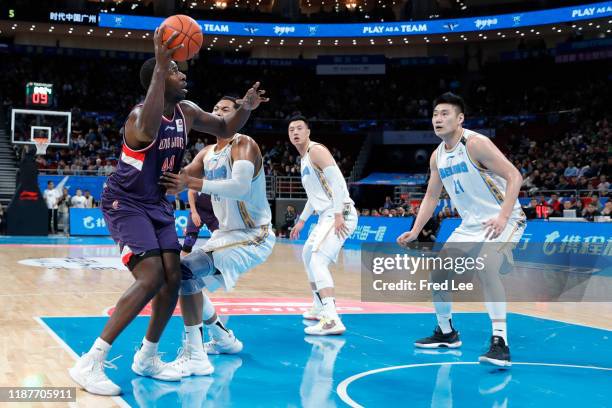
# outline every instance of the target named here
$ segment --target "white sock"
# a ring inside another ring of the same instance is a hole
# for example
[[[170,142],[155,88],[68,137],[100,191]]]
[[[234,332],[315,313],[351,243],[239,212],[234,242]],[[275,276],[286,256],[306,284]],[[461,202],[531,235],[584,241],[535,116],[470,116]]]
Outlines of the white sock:
[[[337,310],[336,312],[335,298],[333,297],[326,297],[321,299],[323,310],[327,316],[332,317],[338,317]]]
[[[443,334],[448,334],[452,332],[451,321],[450,316],[448,315],[437,315],[437,321],[439,326],[442,331]]]
[[[101,360],[105,360],[111,347],[112,346],[99,337],[95,341],[88,353],[92,355]]]
[[[203,324],[202,323],[192,326],[185,326],[185,332],[187,344],[188,344],[196,348],[196,350],[202,347],[202,331]]]
[[[149,356],[156,354],[158,349],[158,343],[151,342],[146,339],[146,337],[144,337],[142,341],[142,345],[140,350],[146,355]]]
[[[505,321],[495,321],[497,322],[492,322],[493,331],[493,335],[496,336],[502,337],[507,347],[508,345],[507,332],[507,322]]]
[[[320,298],[318,293],[316,290],[312,290],[313,296],[313,306],[316,308],[322,308],[323,304],[322,306],[321,298]]]
[[[223,324],[220,320],[218,315],[216,319],[213,323],[206,325],[210,332],[214,340],[221,340],[225,339],[229,337],[229,331]]]

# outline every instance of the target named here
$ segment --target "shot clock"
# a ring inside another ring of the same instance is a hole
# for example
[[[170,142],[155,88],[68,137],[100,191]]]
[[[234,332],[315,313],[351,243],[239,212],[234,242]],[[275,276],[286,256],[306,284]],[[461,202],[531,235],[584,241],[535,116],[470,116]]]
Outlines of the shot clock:
[[[41,83],[34,82],[30,82],[26,84],[26,106],[49,107],[52,105],[53,89],[53,84]]]

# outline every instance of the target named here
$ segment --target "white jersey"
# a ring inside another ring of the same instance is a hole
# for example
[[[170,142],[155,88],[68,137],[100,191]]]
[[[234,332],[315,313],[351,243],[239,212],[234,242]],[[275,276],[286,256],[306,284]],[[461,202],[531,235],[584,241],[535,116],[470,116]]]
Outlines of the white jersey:
[[[452,150],[447,150],[443,141],[436,150],[436,164],[443,184],[453,203],[462,219],[462,226],[469,228],[482,228],[482,223],[499,215],[506,187],[506,180],[488,170],[479,167],[469,156],[467,149],[467,140],[479,134],[464,128],[462,138]],[[511,221],[525,221],[525,216],[517,198],[510,216]]]
[[[248,198],[243,201],[224,198],[216,194],[211,194],[211,200],[214,213],[219,222],[219,230],[225,231],[254,228],[261,226],[268,226],[271,222],[271,212],[266,193],[266,182],[262,163],[260,170],[251,182],[251,190]],[[209,149],[203,160],[205,180],[223,180],[232,178],[232,164],[231,151],[233,143],[241,135],[236,135],[228,144],[219,151],[215,153],[216,144]]]
[[[323,173],[322,169],[318,169],[311,161],[309,155],[310,149],[319,143],[310,142],[306,153],[301,159],[301,179],[308,198],[313,208],[318,214],[322,214],[331,209],[333,205],[332,200],[332,191],[328,181]],[[346,204],[354,205],[353,201],[350,197],[346,183],[343,179],[342,184],[342,202]]]

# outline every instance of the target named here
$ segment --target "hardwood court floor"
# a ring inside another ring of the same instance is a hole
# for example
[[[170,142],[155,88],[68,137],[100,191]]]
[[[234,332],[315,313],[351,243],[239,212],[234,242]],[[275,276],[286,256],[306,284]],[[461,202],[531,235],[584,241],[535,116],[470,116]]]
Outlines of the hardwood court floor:
[[[4,239],[0,245],[0,338],[0,386],[74,386],[66,371],[75,360],[34,318],[41,316],[101,316],[106,308],[112,306],[133,280],[128,270],[83,268],[79,266],[79,258],[116,259],[118,254],[110,240],[92,244],[51,244],[47,245],[16,244]],[[216,294],[212,297],[261,298],[308,298],[311,293],[301,261],[302,245],[280,240],[269,260],[244,276],[233,292]],[[612,303],[509,303],[508,311],[612,330]],[[343,250],[333,272],[339,299],[360,300],[360,257],[359,250]],[[79,390],[77,396],[78,406],[115,407],[115,402],[109,398],[92,396]],[[73,269],[24,265],[21,261],[36,263],[39,258],[67,258]],[[483,303],[467,303],[454,305],[454,311],[485,311]],[[414,305],[432,307],[427,303],[419,303]],[[41,404],[32,404],[28,406],[44,406]]]

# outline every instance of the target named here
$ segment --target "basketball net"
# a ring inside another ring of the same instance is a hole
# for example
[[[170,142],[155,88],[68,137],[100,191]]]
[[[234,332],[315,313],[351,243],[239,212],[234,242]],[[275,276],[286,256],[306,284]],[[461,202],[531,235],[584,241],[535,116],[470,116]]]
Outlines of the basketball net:
[[[38,155],[42,155],[46,154],[46,151],[49,144],[50,144],[48,139],[46,138],[34,138],[34,143],[36,147],[36,154]]]

